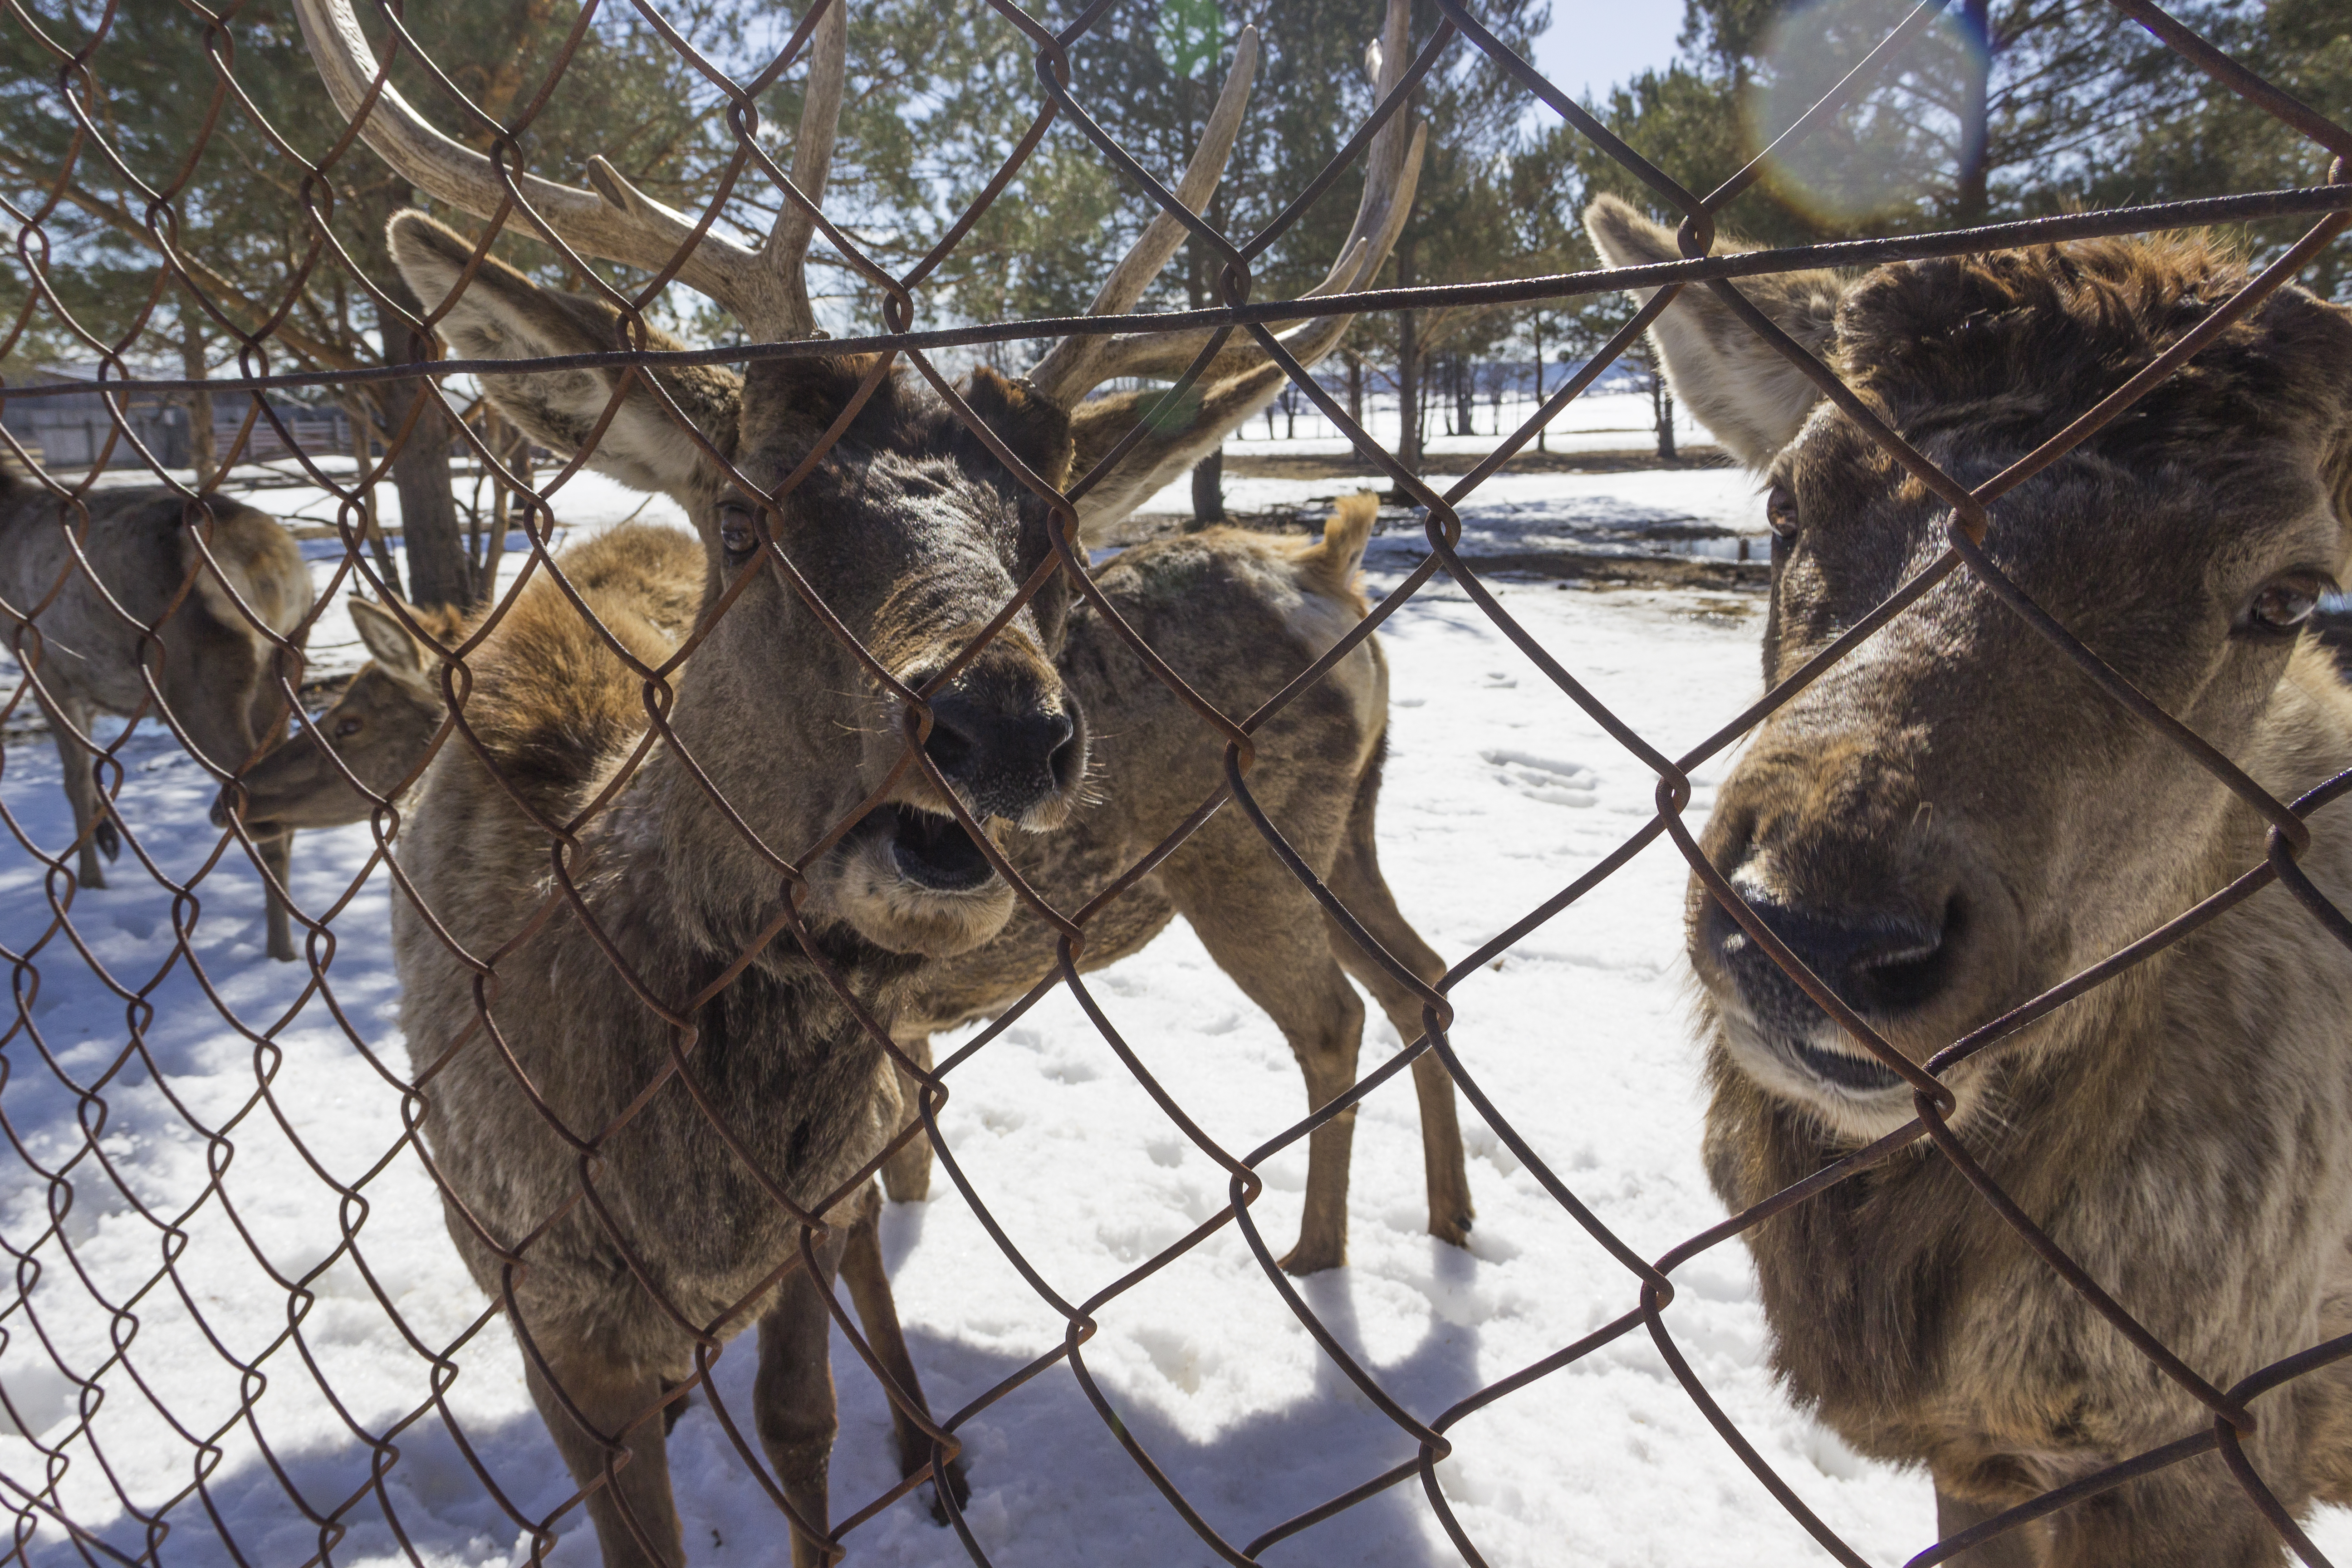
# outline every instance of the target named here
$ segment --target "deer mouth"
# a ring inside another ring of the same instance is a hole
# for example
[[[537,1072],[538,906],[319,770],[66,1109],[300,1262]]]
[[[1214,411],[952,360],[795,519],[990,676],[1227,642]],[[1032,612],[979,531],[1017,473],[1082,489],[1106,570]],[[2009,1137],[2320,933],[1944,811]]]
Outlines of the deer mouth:
[[[1788,1042],[1795,1065],[1828,1084],[1855,1093],[1874,1093],[1902,1087],[1906,1079],[1874,1058],[1835,1049],[1801,1040]]]
[[[995,869],[961,824],[952,816],[898,802],[877,812],[893,864],[907,880],[929,890],[944,892],[966,892],[983,887],[996,878]]]

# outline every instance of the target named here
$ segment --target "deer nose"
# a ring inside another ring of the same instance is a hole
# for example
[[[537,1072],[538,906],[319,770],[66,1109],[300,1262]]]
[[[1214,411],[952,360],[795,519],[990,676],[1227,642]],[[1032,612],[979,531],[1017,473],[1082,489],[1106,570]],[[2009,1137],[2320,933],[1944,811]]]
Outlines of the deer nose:
[[[1949,958],[1959,924],[1960,905],[1955,897],[1933,918],[1885,911],[1840,910],[1832,914],[1800,910],[1749,892],[1742,898],[1747,909],[1848,1006],[1867,1018],[1892,1023],[1926,1007],[1945,991],[1952,977]],[[1710,899],[1702,933],[1717,963],[1759,1019],[1805,1033],[1822,1019],[1822,1010],[1722,906]]]
[[[945,778],[962,794],[978,818],[1001,817],[1016,823],[1075,785],[1084,770],[1085,731],[1081,714],[1066,693],[1053,707],[1035,700],[1010,700],[987,688],[961,680],[931,698],[932,728],[924,750]]]

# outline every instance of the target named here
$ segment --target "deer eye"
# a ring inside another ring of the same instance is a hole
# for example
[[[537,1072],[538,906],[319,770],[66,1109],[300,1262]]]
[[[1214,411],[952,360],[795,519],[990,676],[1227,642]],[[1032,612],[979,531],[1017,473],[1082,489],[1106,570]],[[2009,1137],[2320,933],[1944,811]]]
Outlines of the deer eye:
[[[349,715],[339,720],[332,731],[333,738],[339,740],[347,739],[360,731],[364,726],[364,721],[358,716]]]
[[[2265,583],[2252,596],[2233,631],[2243,636],[2279,637],[2295,635],[2313,614],[2321,597],[2334,590],[2334,584],[2319,573],[2305,570],[2284,574]]]
[[[753,509],[746,503],[736,500],[721,502],[719,510],[719,528],[720,542],[730,558],[739,560],[750,554],[758,545]]]
[[[1785,484],[1775,484],[1770,490],[1767,505],[1767,520],[1771,531],[1783,541],[1793,539],[1799,529],[1799,516],[1796,500],[1790,489]]]

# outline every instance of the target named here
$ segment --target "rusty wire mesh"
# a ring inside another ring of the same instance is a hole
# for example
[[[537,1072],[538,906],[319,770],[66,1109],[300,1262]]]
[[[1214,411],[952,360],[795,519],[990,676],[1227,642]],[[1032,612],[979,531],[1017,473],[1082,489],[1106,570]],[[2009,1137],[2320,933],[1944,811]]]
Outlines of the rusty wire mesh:
[[[745,344],[695,353],[622,350],[533,365],[530,362],[446,362],[364,371],[238,376],[207,384],[213,395],[253,401],[242,438],[272,426],[310,479],[349,501],[356,489],[314,465],[262,394],[272,388],[418,377],[428,374],[573,372],[593,367],[757,363],[870,350],[879,356],[863,391],[898,361],[910,366],[1042,500],[1054,517],[1053,552],[1010,602],[993,606],[982,637],[919,693],[901,685],[861,647],[853,655],[904,701],[908,743],[892,777],[919,767],[945,787],[922,742],[930,731],[929,699],[1058,574],[1133,638],[1087,576],[1072,504],[1101,473],[1076,476],[1066,490],[1055,490],[1024,468],[929,358],[940,350],[1100,331],[1210,327],[1217,335],[1169,397],[1176,399],[1236,335],[1252,340],[1426,514],[1427,557],[1376,605],[1361,626],[1239,722],[1192,691],[1146,645],[1134,648],[1157,677],[1185,700],[1223,748],[1225,788],[1084,910],[1053,910],[1013,879],[1033,910],[1059,932],[1059,967],[1030,996],[935,1069],[908,1060],[891,1040],[886,1020],[866,1015],[862,996],[802,921],[803,868],[877,807],[880,790],[810,847],[754,846],[777,879],[772,917],[761,940],[797,944],[874,1042],[924,1084],[919,1116],[898,1137],[928,1140],[995,1242],[1066,1325],[1066,1340],[970,1404],[937,1417],[919,1411],[902,1392],[892,1391],[933,1440],[933,1469],[958,1451],[958,1429],[1057,1362],[1066,1360],[1111,1433],[1220,1559],[1241,1563],[1391,1487],[1416,1483],[1465,1562],[1486,1561],[1449,1505],[1436,1466],[1451,1452],[1448,1430],[1496,1401],[1508,1398],[1624,1335],[1645,1331],[1685,1392],[1780,1505],[1836,1560],[1864,1561],[1808,1508],[1740,1432],[1676,1350],[1670,1312],[1676,1268],[1925,1138],[1957,1167],[2005,1223],[2171,1380],[2213,1412],[2210,1427],[2121,1460],[1922,1552],[1918,1564],[1948,1559],[1977,1542],[2129,1480],[2217,1449],[2281,1539],[2309,1563],[2323,1561],[2245,1457],[2241,1442],[2257,1426],[2249,1404],[2352,1352],[2352,1336],[2317,1344],[2222,1389],[2179,1359],[2084,1272],[2001,1190],[1948,1123],[1952,1095],[1937,1075],[2179,940],[2268,883],[2281,880],[2332,933],[2352,942],[2346,920],[2296,867],[2308,838],[2305,819],[2352,784],[2351,772],[2290,803],[2276,799],[2143,695],[2004,578],[1982,547],[2000,497],[2122,415],[2135,402],[2297,273],[2352,221],[2352,188],[2343,184],[1995,225],[1984,228],[1708,258],[1716,212],[1759,178],[1762,160],[1703,195],[1685,188],[1614,137],[1529,65],[1504,48],[1461,0],[1439,0],[1444,19],[1414,52],[1403,82],[1389,93],[1317,184],[1266,229],[1238,243],[1187,209],[1089,117],[1071,90],[1066,50],[1108,7],[1097,4],[1058,33],[1003,0],[989,2],[1034,48],[1042,100],[1034,130],[946,241],[903,276],[859,255],[845,235],[826,237],[879,293],[883,331],[821,343]],[[1779,942],[1701,851],[1682,814],[1692,797],[1691,771],[1721,755],[1760,722],[1948,576],[1973,574],[2110,695],[2179,746],[2270,822],[2270,858],[2140,942],[1976,1029],[1921,1065],[1892,1047]],[[333,1232],[312,1247],[313,1265],[297,1276],[282,1272],[257,1243],[246,1242],[286,1299],[283,1328],[261,1343],[241,1343],[207,1323],[205,1307],[178,1275],[189,1216],[208,1202],[228,1204],[221,1179],[248,1118],[276,1118],[301,1145],[278,1103],[284,1020],[243,1018],[236,1007],[234,976],[205,975],[191,936],[202,885],[226,860],[258,855],[236,825],[225,828],[216,852],[187,880],[176,880],[142,852],[147,872],[172,893],[176,940],[165,969],[144,979],[107,973],[89,942],[75,929],[74,847],[38,843],[8,819],[19,845],[47,867],[49,924],[35,942],[7,952],[15,997],[4,1035],[8,1075],[53,1074],[79,1108],[79,1145],[37,1150],[9,1131],[22,1169],[54,1194],[47,1228],[0,1239],[16,1267],[14,1296],[0,1307],[0,1329],[12,1341],[29,1335],[71,1386],[79,1419],[37,1437],[46,1473],[4,1476],[16,1552],[28,1554],[37,1528],[63,1528],[84,1560],[159,1561],[176,1520],[213,1507],[204,1483],[222,1443],[241,1422],[266,1456],[271,1452],[253,1402],[290,1355],[316,1367],[304,1338],[320,1279],[341,1260],[357,1265],[380,1306],[407,1335],[417,1402],[403,1419],[373,1427],[346,1418],[350,1443],[370,1456],[367,1478],[356,1488],[329,1496],[270,1455],[293,1533],[262,1546],[220,1538],[237,1561],[324,1561],[362,1512],[376,1510],[401,1534],[396,1498],[386,1481],[399,1474],[403,1432],[439,1412],[458,1350],[504,1309],[493,1300],[449,1342],[426,1342],[367,1268],[369,1184],[404,1150],[421,1152],[420,1125],[438,1067],[421,1042],[410,1042],[423,1074],[375,1056],[362,1027],[335,1001],[334,954],[340,942],[382,942],[382,932],[337,925],[351,895],[325,909],[296,909],[306,963],[352,1045],[368,1058],[399,1104],[405,1132],[354,1181],[304,1151],[321,1189],[333,1194]],[[1679,756],[1666,756],[1603,704],[1498,602],[1457,552],[1458,506],[1570,402],[1584,393],[1685,289],[1707,289],[1949,509],[1948,549],[1867,616],[1709,738]],[[1641,1256],[1548,1166],[1514,1123],[1515,1107],[1496,1101],[1454,1053],[1447,993],[1665,836],[1727,911],[1824,1009],[1899,1075],[1916,1092],[1916,1118],[1910,1124],[1654,1258]],[[1288,357],[1272,329],[1329,309],[1328,301],[1250,301],[1252,268],[1451,50],[1482,49],[1533,98],[1542,101],[1638,176],[1664,206],[1684,215],[1680,243],[1688,260],[1611,272],[1364,291],[1348,302],[1357,310],[1521,302],[1655,286],[1605,348],[1471,472],[1441,491],[1382,450],[1319,383]],[[1252,794],[1253,738],[1442,573],[1458,586],[1560,691],[1655,772],[1657,814],[1642,830],[1475,951],[1461,955],[1433,985],[1383,952],[1355,914],[1287,844]],[[1257,1167],[1433,1053],[1483,1117],[1557,1202],[1622,1266],[1631,1300],[1616,1320],[1439,1412],[1407,1409],[1334,1333],[1277,1265],[1250,1205],[1262,1190]],[[1817,266],[1858,266],[2067,239],[2302,214],[2315,226],[2201,324],[2062,433],[1988,481],[1964,485],[1919,452],[1786,333],[1743,299],[1735,279]],[[1181,1110],[1097,1005],[1077,969],[1089,928],[1113,897],[1160,861],[1219,807],[1242,813],[1325,910],[1421,999],[1426,1031],[1348,1092],[1255,1150],[1222,1148]],[[1297,1511],[1250,1542],[1228,1541],[1156,1463],[1085,1365],[1083,1348],[1107,1306],[1226,1225],[1239,1225],[1267,1280],[1335,1366],[1414,1447],[1413,1456],[1335,1498],[1299,1498]],[[991,1217],[985,1198],[958,1168],[937,1124],[956,1071],[1053,987],[1067,986],[1110,1046],[1180,1131],[1230,1174],[1231,1205],[1181,1240],[1080,1302],[1055,1292]],[[995,200],[1047,128],[1057,120],[1076,125],[1101,155],[1223,260],[1223,305],[1187,313],[911,330],[917,291],[982,208]],[[205,1113],[178,1108],[203,1151],[203,1178],[190,1191],[135,1191],[108,1163],[108,1086],[144,1072],[168,1085],[172,1064],[151,1054],[149,998],[175,963],[192,971],[226,1024],[253,1045],[256,1079],[245,1104]],[[142,1479],[113,1474],[92,1417],[110,1392],[137,1383],[141,1313],[176,1298],[239,1381],[241,1395],[226,1409],[165,1414],[191,1456],[187,1484],[159,1501],[143,1495]],[[69,1208],[94,1167],[161,1240],[163,1261],[137,1291],[110,1298],[77,1260]],[[780,1259],[750,1295],[690,1321],[674,1303],[664,1304],[697,1340],[697,1381],[717,1405],[719,1392],[704,1375],[719,1345],[784,1272],[813,1258],[831,1232],[817,1217],[866,1184],[891,1151],[883,1150],[834,1191],[804,1204],[783,1173],[754,1173],[772,1200],[799,1229],[799,1255]],[[2115,0],[2119,26],[2126,19],[2148,28],[2190,66],[2281,120],[2339,159],[2331,178],[2341,181],[2352,136],[2252,76],[2147,0]],[[95,1062],[70,1070],[39,1019],[41,976],[59,966],[88,965],[123,1000],[128,1037]],[[787,204],[803,200],[752,137],[755,93],[784,72],[819,23],[824,0],[802,17],[786,47],[758,81],[745,84],[699,61],[736,115],[740,170]],[[734,981],[754,954],[742,952],[693,995],[662,995],[631,976],[649,1016],[669,1033],[672,1074],[690,1084],[698,1010]],[[61,1481],[77,1466],[104,1469],[138,1542],[81,1529],[62,1500]],[[45,1320],[37,1286],[45,1271],[77,1272],[105,1320],[103,1335],[67,1349],[73,1337]],[[579,1519],[579,1496],[548,1512],[526,1510],[467,1447],[472,1478],[529,1536],[534,1560]],[[671,679],[732,595],[667,665],[637,662],[622,642],[602,634],[644,680],[652,733],[666,735]],[[545,523],[555,503],[530,474],[505,470],[504,482],[526,500],[532,569],[561,581]],[[929,1469],[874,1498],[837,1499],[831,1525],[813,1531],[854,1547],[856,1530],[930,1477]],[[13,716],[34,701],[42,655],[32,606],[12,605],[12,647],[26,672],[6,702]],[[587,918],[581,894],[561,872],[585,819],[541,822],[559,876],[541,917],[567,902]],[[596,1153],[651,1097],[650,1089],[614,1125],[563,1134],[578,1149],[581,1200],[595,1205]],[[355,504],[346,504],[338,574],[382,591]],[[302,636],[261,628],[280,652],[274,684],[288,712],[302,710]],[[463,713],[468,654],[497,631],[507,600],[448,652],[447,689]],[[19,228],[16,254],[30,276],[43,276],[47,207],[10,211]],[[746,1434],[749,1425],[720,1411],[736,1452],[782,1510],[793,1511]],[[88,521],[83,507],[97,479],[78,482],[34,468],[63,514]],[[355,136],[309,170],[322,200],[341,165],[370,155]],[[57,58],[57,89],[63,112],[78,116],[77,78],[93,49]],[[121,396],[188,390],[190,384],[126,375],[112,352],[104,352]],[[122,787],[121,743],[82,739],[110,794]],[[401,813],[382,802],[373,819],[382,857],[397,865]],[[763,545],[767,562],[823,615],[818,595],[772,541]],[[474,457],[487,468],[513,458],[511,447],[493,449],[474,425],[459,424]],[[887,1377],[829,1286],[830,1310],[879,1378]],[[801,482],[844,430],[846,415],[770,500]],[[527,1271],[536,1235],[486,1243]],[[943,1503],[973,1562],[988,1560],[951,1495]],[[516,123],[494,128],[501,159],[514,155],[534,108]],[[242,363],[258,371],[268,364],[267,331],[244,337]],[[151,224],[168,239],[173,189],[151,191]],[[186,527],[204,532],[211,526],[206,504],[184,489]],[[88,124],[79,157],[106,157],[105,128]],[[160,677],[150,679],[148,712],[173,723]],[[219,81],[205,89],[237,90],[228,49],[215,51]],[[140,439],[120,402],[110,405],[115,441]],[[167,664],[172,638],[159,621],[142,637]],[[482,747],[461,720],[436,743]],[[203,281],[168,259],[157,270],[202,292]],[[527,203],[510,184],[508,225],[521,228]],[[488,985],[499,959],[467,960]],[[658,1291],[649,1274],[614,1287]],[[174,607],[193,591],[197,567],[173,596]],[[36,388],[7,388],[9,399],[45,395]],[[226,38],[236,19],[206,16]],[[653,5],[638,1],[647,19],[659,26]]]

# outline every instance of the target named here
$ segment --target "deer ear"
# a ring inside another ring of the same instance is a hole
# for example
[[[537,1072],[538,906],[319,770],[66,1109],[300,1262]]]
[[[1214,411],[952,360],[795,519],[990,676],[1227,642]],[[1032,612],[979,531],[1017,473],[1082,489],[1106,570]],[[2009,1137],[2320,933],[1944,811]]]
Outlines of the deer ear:
[[[602,299],[546,289],[494,258],[485,258],[468,280],[464,270],[473,258],[475,245],[420,212],[397,214],[386,229],[389,249],[405,281],[427,311],[449,306],[436,326],[457,358],[507,360],[603,353],[634,346],[619,310]],[[634,489],[684,495],[710,465],[658,399],[634,381],[625,401],[595,444],[588,466]],[[588,370],[523,375],[484,375],[484,391],[501,413],[550,449],[571,455],[586,444],[620,383],[618,370]],[[723,451],[732,448],[741,404],[740,377],[715,366],[655,373],[681,410]],[[648,330],[647,348],[670,351],[683,346],[665,334]]]
[[[1024,381],[1010,380],[984,365],[974,370],[962,392],[967,403],[1001,441],[1047,483],[1058,487],[1066,482],[1074,447],[1069,415]],[[963,431],[962,437],[971,447],[971,457],[977,459],[986,451],[977,438]]]
[[[419,642],[391,611],[371,601],[354,597],[349,601],[350,613],[362,641],[379,668],[403,685],[429,689],[431,665],[436,661],[431,650]]]
[[[1795,435],[1819,395],[1811,382],[1751,330],[1704,285],[1688,285],[1650,329],[1675,395],[1726,448],[1751,468],[1763,468]],[[1834,318],[1844,284],[1832,271],[1810,270],[1739,279],[1738,289],[1801,345],[1817,355],[1826,353],[1834,337]],[[1613,268],[1683,260],[1675,234],[1616,197],[1603,195],[1586,209],[1585,226],[1601,257]]]

